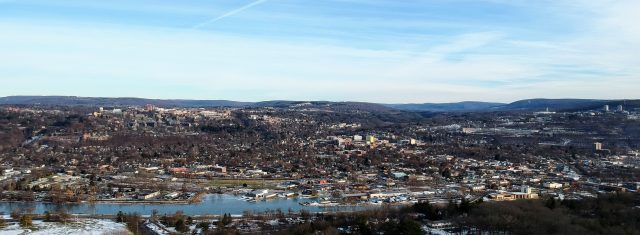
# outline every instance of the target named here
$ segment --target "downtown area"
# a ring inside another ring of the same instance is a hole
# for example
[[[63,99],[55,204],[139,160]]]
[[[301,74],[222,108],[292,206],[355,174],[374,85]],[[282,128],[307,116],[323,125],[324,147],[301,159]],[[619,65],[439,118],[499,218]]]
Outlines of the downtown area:
[[[347,102],[273,102],[256,105],[199,108],[155,105],[2,105],[0,112],[0,234],[52,234],[70,232],[96,234],[312,234],[481,234],[490,233],[509,234],[590,233],[637,234],[639,229],[640,147],[640,110],[635,102],[621,102],[591,107],[535,108],[499,111],[439,112],[402,110],[379,104]]]

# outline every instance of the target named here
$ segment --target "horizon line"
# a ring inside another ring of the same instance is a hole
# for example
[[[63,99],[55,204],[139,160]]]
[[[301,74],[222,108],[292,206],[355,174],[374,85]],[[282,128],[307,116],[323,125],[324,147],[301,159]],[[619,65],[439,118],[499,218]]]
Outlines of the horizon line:
[[[182,98],[152,98],[128,96],[86,96],[64,95],[6,95],[4,96],[0,96],[0,99],[15,97],[35,97],[48,98],[62,97],[71,98],[91,98],[114,99],[133,99],[152,100],[175,101],[222,101],[242,103],[249,103],[272,102],[276,101],[287,102],[323,102],[346,103],[361,103],[382,104],[393,105],[404,104],[408,105],[415,104],[450,104],[472,102],[506,104],[522,101],[531,100],[583,100],[606,101],[616,101],[639,100],[640,98],[610,99],[588,98],[548,98],[540,97],[519,99],[507,102],[495,101],[469,100],[441,102],[391,102],[393,103],[383,102],[360,101],[354,100],[344,100],[340,101],[336,100],[304,100],[282,99],[275,99],[252,101],[247,101],[227,99],[204,99]]]

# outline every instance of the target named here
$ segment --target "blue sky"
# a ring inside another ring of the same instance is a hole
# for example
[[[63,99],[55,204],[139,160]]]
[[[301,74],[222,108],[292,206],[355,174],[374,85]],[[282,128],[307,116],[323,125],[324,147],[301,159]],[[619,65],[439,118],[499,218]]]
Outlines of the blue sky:
[[[474,100],[507,102],[527,98],[596,98],[619,99],[640,98],[640,25],[640,1],[634,0],[373,0],[323,0],[311,1],[289,0],[109,0],[0,0],[0,96],[17,95],[59,95],[199,99],[223,99],[250,101],[281,99],[294,100],[362,101],[391,103],[406,102],[446,102]]]

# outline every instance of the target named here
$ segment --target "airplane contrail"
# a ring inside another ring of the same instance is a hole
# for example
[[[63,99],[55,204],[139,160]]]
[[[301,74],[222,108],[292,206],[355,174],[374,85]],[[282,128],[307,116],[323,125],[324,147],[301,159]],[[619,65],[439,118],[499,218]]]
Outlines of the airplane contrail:
[[[217,17],[203,22],[193,26],[192,29],[197,29],[220,20],[238,13],[254,6],[258,5],[267,1],[268,0],[258,0],[241,7],[225,13]]]

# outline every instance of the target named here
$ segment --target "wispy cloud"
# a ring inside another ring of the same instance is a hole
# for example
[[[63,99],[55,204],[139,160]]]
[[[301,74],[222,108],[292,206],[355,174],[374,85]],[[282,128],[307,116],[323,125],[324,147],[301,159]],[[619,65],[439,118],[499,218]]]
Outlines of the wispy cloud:
[[[255,6],[263,3],[267,1],[268,0],[257,0],[241,7],[230,11],[223,14],[219,16],[200,23],[193,26],[192,28],[194,29],[198,29],[223,19],[231,16],[248,9]]]
[[[307,100],[351,100],[381,102],[445,102],[463,100],[509,101],[530,97],[635,98],[640,84],[640,39],[639,16],[632,11],[639,7],[638,0],[595,0],[587,4],[581,0],[551,1],[536,5],[524,0],[458,0],[453,2],[475,2],[479,8],[463,8],[447,1],[437,1],[433,4],[421,4],[417,1],[371,0],[298,1],[294,0],[269,1],[270,7],[256,11],[244,11],[268,0],[188,1],[165,1],[160,5],[154,5],[154,0],[129,1],[125,0],[101,1],[71,0],[50,1],[18,0],[19,4],[7,4],[0,8],[0,32],[9,32],[0,37],[0,82],[0,95],[35,94],[55,94],[89,96],[138,96],[160,98],[228,99],[250,101],[276,99]],[[189,28],[204,28],[241,12],[243,19],[226,21],[214,32]],[[210,19],[214,10],[222,15]],[[33,10],[28,15],[23,8]]]

